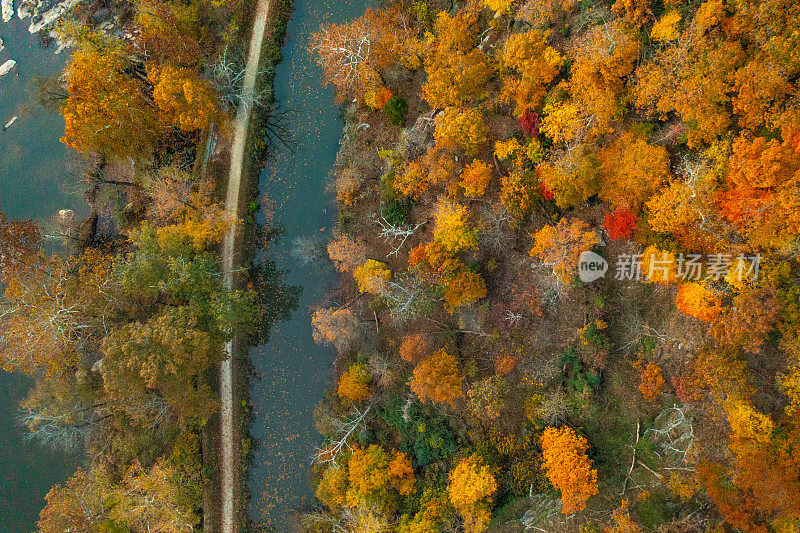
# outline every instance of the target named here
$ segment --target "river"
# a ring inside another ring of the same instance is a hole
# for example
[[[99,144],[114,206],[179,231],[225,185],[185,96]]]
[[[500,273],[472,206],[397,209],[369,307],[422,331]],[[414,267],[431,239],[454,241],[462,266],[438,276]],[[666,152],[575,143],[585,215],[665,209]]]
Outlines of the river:
[[[50,114],[36,104],[31,82],[35,73],[41,76],[57,73],[64,65],[65,55],[54,56],[54,48],[40,48],[37,36],[27,33],[28,21],[21,21],[15,17],[9,23],[0,23],[0,36],[5,44],[5,50],[0,53],[0,64],[9,58],[17,61],[17,70],[0,78],[0,127],[16,114],[20,119],[5,132],[0,134],[0,210],[10,218],[49,220],[58,209],[70,208],[80,213],[85,211],[85,202],[76,191],[75,182],[67,168],[67,149],[58,141],[63,132],[63,120],[58,114]],[[80,461],[78,454],[69,455],[44,449],[32,442],[23,439],[25,431],[14,423],[19,402],[27,393],[32,381],[22,376],[0,371],[0,518],[0,531],[33,532],[46,494],[53,485],[64,481],[77,467]]]
[[[282,239],[270,247],[269,254],[280,269],[287,271],[283,281],[287,284],[304,287],[298,309],[289,320],[275,324],[268,344],[251,349],[250,357],[260,378],[251,381],[251,395],[255,408],[255,417],[251,432],[259,441],[249,475],[249,486],[251,495],[250,516],[254,521],[265,520],[275,525],[277,531],[290,531],[292,510],[309,503],[312,492],[309,480],[310,461],[314,448],[320,441],[313,422],[313,411],[328,384],[335,355],[334,350],[313,343],[309,306],[321,301],[335,284],[335,273],[321,258],[304,265],[293,252],[297,239],[324,242],[335,220],[336,208],[332,195],[326,190],[338,150],[343,124],[339,107],[334,105],[332,88],[322,88],[322,72],[308,48],[311,35],[325,22],[338,23],[358,18],[372,0],[295,0],[295,9],[288,27],[288,39],[283,49],[284,59],[277,69],[275,93],[277,102],[290,112],[288,126],[294,137],[294,155],[285,149],[271,157],[261,177],[261,192],[270,200],[274,214],[271,223],[284,229]]]

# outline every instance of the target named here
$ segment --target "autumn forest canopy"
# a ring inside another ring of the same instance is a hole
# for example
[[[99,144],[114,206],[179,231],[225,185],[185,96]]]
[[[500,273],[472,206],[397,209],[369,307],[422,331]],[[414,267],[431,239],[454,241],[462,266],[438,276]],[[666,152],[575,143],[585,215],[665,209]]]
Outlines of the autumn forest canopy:
[[[317,453],[314,470],[319,506],[303,518],[308,531],[610,531],[797,531],[800,526],[800,342],[798,263],[800,187],[800,5],[782,0],[681,1],[468,0],[463,2],[399,1],[371,9],[350,23],[325,25],[313,37],[312,48],[339,101],[347,106],[347,125],[333,185],[340,209],[338,229],[327,253],[343,276],[339,305],[317,308],[312,318],[316,341],[337,347],[336,383],[318,409],[316,423],[325,440]],[[608,266],[605,275],[589,279],[577,270],[587,251]]]
[[[309,472],[316,498],[298,513],[303,532],[316,533],[561,532],[799,532],[800,521],[800,3],[787,0],[395,0],[375,5],[354,21],[317,27],[308,46],[346,116],[342,144],[329,187],[338,205],[338,222],[325,248],[340,278],[339,290],[309,311],[314,340],[337,351],[335,366],[315,370],[332,379],[313,416],[320,438]],[[79,154],[92,218],[63,235],[58,245],[35,223],[0,218],[0,366],[34,377],[34,385],[18,412],[32,439],[53,447],[86,449],[87,465],[49,492],[39,531],[200,531],[209,482],[220,474],[204,455],[203,437],[220,409],[215,374],[231,338],[256,338],[277,315],[275,300],[292,300],[286,286],[262,284],[257,269],[243,266],[239,289],[223,284],[222,241],[227,230],[254,232],[256,201],[236,220],[223,207],[227,150],[238,105],[271,110],[269,83],[244,102],[241,92],[251,5],[244,0],[138,0],[114,3],[114,32],[102,27],[79,4],[57,31],[73,47],[62,76],[41,83],[40,98],[66,119],[62,142]],[[264,159],[268,136],[260,129],[247,144],[248,158]],[[277,43],[261,54],[271,65],[281,57]],[[246,245],[269,245],[251,234]]]
[[[17,422],[28,430],[30,439],[50,448],[86,450],[85,466],[49,492],[37,526],[42,532],[197,531],[203,527],[204,492],[217,473],[201,449],[203,435],[221,406],[212,376],[225,356],[224,345],[236,335],[260,332],[270,313],[250,276],[239,290],[223,284],[220,249],[224,234],[248,224],[227,213],[220,198],[219,164],[203,156],[211,133],[223,146],[230,134],[230,120],[238,106],[244,56],[240,26],[249,20],[246,2],[145,1],[109,3],[113,25],[94,18],[88,5],[78,4],[56,29],[60,39],[72,46],[62,75],[40,82],[39,99],[66,119],[62,142],[77,152],[78,172],[91,214],[88,220],[46,229],[32,222],[9,220],[0,213],[0,364],[4,370],[33,376],[34,385],[20,406]]]

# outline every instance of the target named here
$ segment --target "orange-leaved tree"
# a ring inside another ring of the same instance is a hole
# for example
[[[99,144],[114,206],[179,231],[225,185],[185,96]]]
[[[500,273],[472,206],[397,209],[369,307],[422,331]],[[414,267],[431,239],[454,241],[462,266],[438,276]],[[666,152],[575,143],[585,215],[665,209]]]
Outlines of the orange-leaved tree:
[[[412,334],[404,336],[401,344],[399,350],[400,357],[404,360],[413,363],[417,363],[426,355],[430,352],[430,343],[427,338],[427,337],[421,334]]]
[[[454,406],[458,400],[464,397],[463,389],[463,378],[459,372],[457,359],[443,348],[423,359],[415,368],[409,382],[412,391],[423,401],[429,401],[434,404],[441,403],[446,403]]]
[[[396,9],[376,10],[369,9],[358,19],[349,23],[335,24],[324,24],[317,33],[312,35],[310,49],[317,53],[317,61],[323,69],[323,78],[326,84],[335,86],[338,98],[362,97],[368,91],[380,88],[380,70],[386,68],[400,58],[402,46],[408,35],[407,25],[401,22],[402,13]]]
[[[168,64],[160,65],[149,63],[147,70],[148,79],[153,83],[153,100],[167,125],[175,126],[186,132],[190,132],[207,129],[210,124],[221,121],[222,116],[218,107],[219,97],[216,91],[207,80],[201,78],[195,69]]]
[[[544,468],[552,485],[562,493],[563,509],[563,514],[570,514],[584,509],[589,498],[598,493],[597,480],[597,471],[592,468],[592,462],[587,455],[588,444],[585,438],[577,434],[569,427],[556,428],[547,426],[541,437]]]
[[[534,242],[533,248],[529,251],[529,255],[535,258],[540,265],[551,267],[555,276],[561,281],[565,282],[569,280],[577,270],[578,260],[582,252],[589,250],[599,242],[596,232],[590,229],[584,221],[577,219],[570,222],[563,218],[557,225],[553,226],[548,225],[532,235]]]
[[[638,388],[648,402],[653,402],[660,396],[665,382],[660,368],[654,361],[644,361],[640,359],[633,363],[634,368],[639,372],[640,383]]]
[[[800,464],[793,452],[792,435],[788,438],[775,430],[775,424],[769,416],[759,412],[744,398],[731,395],[724,404],[731,430],[730,451],[733,458],[731,468],[727,471],[721,464],[703,463],[698,467],[698,477],[706,488],[709,499],[714,502],[727,522],[738,529],[748,532],[767,532],[770,524],[790,523],[800,514]]]
[[[479,159],[475,159],[465,168],[461,175],[461,186],[463,187],[465,195],[474,198],[482,197],[492,178],[492,167]]]
[[[649,199],[670,176],[668,152],[664,147],[650,144],[634,133],[627,132],[601,153],[601,171],[603,176],[599,195],[601,199],[618,208],[625,207],[636,212],[642,204]]]
[[[387,505],[391,492],[395,491],[401,495],[406,496],[414,492],[415,477],[412,464],[406,454],[394,450],[388,453],[379,445],[373,444],[365,448],[356,445],[348,462],[349,486],[346,492],[346,500],[349,505],[356,507],[365,506],[380,509]]]
[[[458,270],[444,282],[445,294],[444,292],[445,308],[451,313],[456,309],[465,305],[470,305],[485,297],[487,293],[485,281],[481,275],[464,266]]]
[[[722,310],[721,303],[719,296],[699,282],[688,282],[680,285],[676,297],[676,306],[682,312],[706,322],[713,322],[720,314]]]

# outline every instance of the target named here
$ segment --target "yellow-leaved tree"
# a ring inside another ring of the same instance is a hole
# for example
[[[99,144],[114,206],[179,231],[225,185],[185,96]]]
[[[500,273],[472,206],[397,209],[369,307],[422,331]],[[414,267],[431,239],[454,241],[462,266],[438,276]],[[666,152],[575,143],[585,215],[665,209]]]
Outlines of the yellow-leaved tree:
[[[443,108],[449,106],[459,106],[471,100],[480,100],[486,96],[488,81],[493,69],[487,56],[477,48],[477,18],[462,11],[453,16],[444,10],[437,17],[434,23],[434,30],[427,47],[428,52],[424,61],[427,80],[422,89],[422,96],[433,108]]]
[[[461,460],[449,475],[450,481],[448,491],[451,502],[464,520],[464,531],[474,533],[486,531],[489,523],[492,498],[499,487],[490,469],[476,453]]]
[[[550,33],[537,30],[531,30],[525,33],[512,35],[507,41],[500,55],[501,65],[508,73],[504,80],[502,98],[508,102],[513,101],[516,105],[514,111],[514,116],[522,116],[529,111],[535,111],[542,105],[548,86],[558,75],[564,59],[559,53],[546,43]]]
[[[438,146],[451,150],[461,147],[467,155],[475,155],[487,141],[488,129],[479,110],[474,108],[462,108],[450,106],[445,109],[443,113],[436,118],[435,138]]]

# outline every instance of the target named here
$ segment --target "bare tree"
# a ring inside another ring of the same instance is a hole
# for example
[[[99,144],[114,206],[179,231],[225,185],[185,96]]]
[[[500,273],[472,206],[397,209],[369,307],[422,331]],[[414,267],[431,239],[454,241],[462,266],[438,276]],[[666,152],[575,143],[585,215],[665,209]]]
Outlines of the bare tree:
[[[271,89],[267,86],[257,92],[253,92],[252,96],[244,96],[242,89],[246,72],[245,55],[241,49],[232,49],[227,45],[222,51],[215,62],[210,65],[210,73],[215,82],[216,88],[225,106],[230,110],[235,110],[242,106],[251,109],[257,106],[262,107],[271,99]],[[259,71],[257,76],[271,74],[274,67]]]
[[[353,434],[361,425],[370,411],[372,407],[370,403],[362,412],[358,407],[355,406],[351,414],[348,418],[341,420],[332,420],[335,430],[334,437],[324,446],[317,450],[314,457],[314,463],[336,465],[339,454],[343,451],[352,449],[348,441]]]
[[[413,275],[401,275],[391,281],[383,282],[383,288],[382,295],[385,299],[394,317],[403,320],[422,314],[432,303],[432,301],[425,286]]]
[[[416,226],[403,226],[392,223],[388,221],[383,216],[375,222],[381,227],[379,235],[387,244],[392,243],[392,251],[387,255],[390,256],[398,255],[409,238],[415,234],[417,230],[426,224],[425,222],[417,224]]]
[[[46,407],[34,408],[22,408],[18,417],[18,421],[29,429],[30,433],[25,436],[26,439],[34,440],[42,445],[55,449],[70,450],[76,447],[87,438],[102,420],[111,417],[110,413],[99,415],[97,410],[103,403],[85,406],[76,402],[71,406],[58,410]]]

